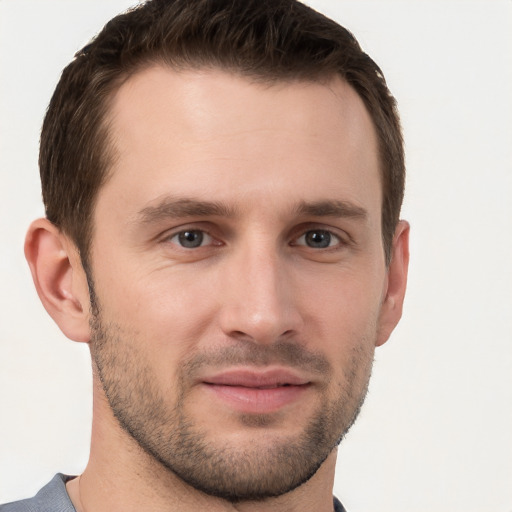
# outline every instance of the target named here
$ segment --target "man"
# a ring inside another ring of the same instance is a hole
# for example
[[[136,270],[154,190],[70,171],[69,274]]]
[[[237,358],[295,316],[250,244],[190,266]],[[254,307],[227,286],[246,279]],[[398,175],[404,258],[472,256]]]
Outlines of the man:
[[[385,343],[401,315],[408,265],[408,224],[399,220],[404,180],[403,148],[397,112],[380,70],[345,29],[294,0],[154,0],[115,18],[65,69],[50,104],[41,135],[40,170],[47,217],[34,222],[28,231],[25,250],[37,291],[47,311],[70,339],[89,344],[93,364],[94,406],[90,460],[83,473],[76,478],[58,475],[32,499],[3,506],[1,512],[28,510],[91,511],[172,510],[345,510],[332,496],[336,448],[356,418],[367,389],[375,347]]]

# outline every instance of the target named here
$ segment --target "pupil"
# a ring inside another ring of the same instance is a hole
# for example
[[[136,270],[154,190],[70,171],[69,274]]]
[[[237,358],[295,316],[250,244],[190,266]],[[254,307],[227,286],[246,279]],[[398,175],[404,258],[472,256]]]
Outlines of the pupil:
[[[198,247],[202,244],[203,240],[203,233],[199,231],[185,231],[179,234],[179,240],[181,245],[186,248],[194,248]]]
[[[331,241],[331,236],[329,232],[323,231],[311,231],[306,234],[306,241],[309,246],[317,248],[325,248],[329,246]]]

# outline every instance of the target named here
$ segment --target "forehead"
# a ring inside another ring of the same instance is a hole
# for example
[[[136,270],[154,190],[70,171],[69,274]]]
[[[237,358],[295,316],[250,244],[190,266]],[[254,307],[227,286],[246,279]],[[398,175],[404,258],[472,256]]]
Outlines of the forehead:
[[[326,82],[279,82],[271,84],[254,83],[247,78],[219,70],[191,70],[179,72],[163,66],[154,66],[137,73],[123,84],[112,99],[109,123],[116,156],[109,180],[100,192],[99,197],[115,194],[129,198],[133,205],[145,203],[169,193],[208,199],[232,201],[234,197],[245,198],[279,191],[282,201],[320,200],[337,189],[354,202],[372,201],[380,208],[380,180],[375,131],[370,117],[362,101],[354,90],[339,77]]]

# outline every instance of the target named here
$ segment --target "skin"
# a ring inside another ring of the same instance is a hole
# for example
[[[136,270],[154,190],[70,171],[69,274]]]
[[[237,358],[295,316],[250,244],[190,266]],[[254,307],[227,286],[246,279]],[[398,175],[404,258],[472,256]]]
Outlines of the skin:
[[[400,221],[394,238],[391,264],[386,267],[381,232],[381,187],[375,130],[359,96],[339,78],[326,83],[293,82],[264,85],[218,70],[177,72],[155,65],[131,77],[114,96],[111,109],[111,132],[117,156],[109,178],[97,197],[90,264],[100,315],[93,319],[87,280],[74,244],[44,218],[33,223],[27,236],[26,253],[42,303],[69,338],[91,344],[94,375],[94,414],[90,462],[81,477],[67,484],[77,510],[234,510],[332,510],[332,491],[336,451],[334,444],[352,422],[365,395],[375,348],[385,342],[401,316],[408,264],[408,224]],[[268,471],[276,462],[264,457],[280,447],[300,443],[312,420],[329,410],[333,414],[327,432],[334,440],[315,474],[302,485],[282,495],[259,502],[246,500],[236,503],[198,491],[166,468],[120,425],[105,394],[105,388],[126,406],[131,399],[140,410],[143,386],[136,386],[139,379],[149,378],[150,400],[157,398],[162,411],[174,411],[182,396],[181,412],[215,451],[246,452]],[[298,394],[280,403],[273,391],[228,396],[204,382],[234,368],[252,374],[290,372],[307,385],[296,386]],[[201,246],[184,248],[178,235],[187,230],[204,234]],[[309,365],[284,355],[277,347],[286,345],[309,358]],[[216,209],[205,210],[203,202],[215,202]],[[331,238],[326,248],[316,241]]]

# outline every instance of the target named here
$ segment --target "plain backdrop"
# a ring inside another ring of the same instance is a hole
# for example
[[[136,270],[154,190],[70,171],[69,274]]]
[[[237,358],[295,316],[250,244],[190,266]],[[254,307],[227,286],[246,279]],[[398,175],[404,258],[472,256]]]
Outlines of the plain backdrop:
[[[403,320],[388,343],[378,350],[369,395],[361,416],[340,449],[334,490],[351,512],[512,512],[512,2],[508,0],[378,1],[310,0],[310,4],[352,30],[368,53],[381,65],[401,110],[407,149],[408,181],[403,215],[412,225],[410,280]],[[43,115],[62,68],[111,16],[131,5],[129,0],[90,0],[84,1],[0,0],[0,503],[32,495],[58,471],[74,475],[83,469],[87,460],[91,418],[91,377],[87,346],[67,341],[47,315],[36,296],[22,250],[24,235],[30,220],[43,214],[37,166],[38,138]]]

